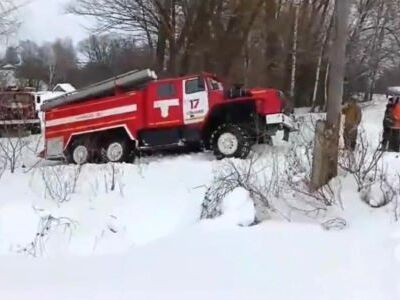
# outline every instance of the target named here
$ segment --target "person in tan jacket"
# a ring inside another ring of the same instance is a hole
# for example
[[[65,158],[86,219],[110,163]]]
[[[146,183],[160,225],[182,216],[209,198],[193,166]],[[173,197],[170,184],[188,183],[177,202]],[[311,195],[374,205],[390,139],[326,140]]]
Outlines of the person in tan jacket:
[[[344,113],[345,120],[343,136],[344,138],[345,149],[349,150],[354,151],[356,146],[358,133],[358,127],[361,122],[362,117],[362,113],[361,108],[357,102],[353,97],[342,110],[343,115]]]
[[[395,98],[393,97],[389,97],[386,107],[384,115],[383,124],[383,132],[381,144],[381,150],[384,151],[388,150],[389,145],[391,137],[392,137],[392,128],[394,124],[393,111],[395,104]]]

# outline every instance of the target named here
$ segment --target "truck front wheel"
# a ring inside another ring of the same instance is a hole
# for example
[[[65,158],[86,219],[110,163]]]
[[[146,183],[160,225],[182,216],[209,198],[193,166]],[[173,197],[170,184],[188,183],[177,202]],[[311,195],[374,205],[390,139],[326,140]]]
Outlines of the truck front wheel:
[[[250,139],[246,131],[238,125],[234,124],[221,124],[217,129],[213,131],[212,136],[211,134],[210,144],[215,155],[217,159],[230,158],[246,158],[250,151],[251,146]]]

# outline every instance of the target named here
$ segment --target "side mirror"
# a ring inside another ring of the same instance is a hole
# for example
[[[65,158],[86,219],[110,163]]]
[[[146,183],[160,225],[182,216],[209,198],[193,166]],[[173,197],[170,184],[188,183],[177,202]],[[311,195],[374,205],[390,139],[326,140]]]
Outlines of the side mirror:
[[[41,98],[42,97],[38,96],[36,98],[36,103],[39,104],[41,103]]]

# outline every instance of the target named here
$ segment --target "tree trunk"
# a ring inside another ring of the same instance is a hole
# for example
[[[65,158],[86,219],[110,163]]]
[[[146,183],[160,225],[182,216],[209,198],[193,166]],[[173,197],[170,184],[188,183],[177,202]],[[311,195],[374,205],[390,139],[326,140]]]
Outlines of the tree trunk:
[[[312,180],[312,187],[314,190],[318,189],[329,182],[333,178],[337,176],[338,162],[339,133],[340,127],[341,105],[343,94],[343,87],[345,70],[347,34],[347,29],[350,10],[350,0],[336,0],[335,9],[335,32],[334,41],[331,48],[330,61],[329,92],[327,106],[327,115],[325,123],[320,125],[316,133],[316,140],[313,159]]]
[[[169,44],[169,54],[168,71],[169,75],[174,76],[178,75],[177,74],[176,70],[177,66],[177,53],[176,32],[176,9],[175,0],[171,0],[170,13],[170,30],[168,42]]]
[[[48,81],[49,89],[53,90],[52,89],[54,88],[55,82],[54,84],[55,74],[55,66],[54,64],[50,64],[49,67],[49,83]]]
[[[317,97],[320,80],[321,71],[324,54],[329,40],[331,28],[333,20],[333,15],[330,19],[329,25],[325,31],[323,42],[319,54],[317,66],[315,79],[313,93],[311,104],[311,112],[314,112],[315,110]]]
[[[166,35],[163,28],[160,28],[158,34],[157,44],[156,51],[156,70],[159,71],[163,71],[164,69],[165,60],[166,46]]]
[[[278,20],[280,16],[282,5],[282,0],[278,0],[278,3],[276,9],[275,16],[275,20]]]
[[[296,81],[296,77],[297,57],[298,35],[299,12],[299,5],[295,3],[295,10],[294,31],[293,35],[292,54],[292,59],[291,76],[290,95],[292,99],[292,101],[294,101],[295,91]]]
[[[324,87],[324,101],[322,105],[321,106],[323,112],[326,112],[327,108],[328,94],[328,85],[329,79],[330,65],[328,61],[326,68],[325,78]]]
[[[176,76],[176,63],[177,51],[176,47],[175,38],[173,37],[169,39],[169,53],[168,68],[168,72],[170,76]]]
[[[376,26],[373,42],[371,53],[371,57],[372,63],[370,69],[368,95],[364,100],[367,101],[372,101],[373,96],[375,89],[377,79],[377,76],[380,64],[380,60],[379,56],[380,56],[385,34],[385,28],[387,21],[387,13],[384,7],[384,2],[382,2],[379,8],[376,24],[377,22]]]
[[[153,41],[149,28],[146,18],[146,14],[144,9],[142,6],[142,17],[144,21],[143,24],[145,34],[147,39],[147,43],[150,49],[151,49],[152,55],[154,55],[154,48]]]
[[[246,44],[245,50],[244,48],[243,65],[243,82],[244,86],[248,86],[248,81],[249,71],[250,61],[249,48]]]

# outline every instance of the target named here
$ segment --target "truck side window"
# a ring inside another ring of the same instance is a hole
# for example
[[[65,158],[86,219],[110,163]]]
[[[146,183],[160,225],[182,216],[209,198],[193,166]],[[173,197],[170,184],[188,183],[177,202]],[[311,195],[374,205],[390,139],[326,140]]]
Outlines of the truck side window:
[[[175,85],[174,85],[170,83],[167,83],[159,85],[157,90],[158,98],[165,99],[165,98],[176,97],[176,90]]]
[[[205,86],[204,81],[199,78],[195,78],[197,79],[194,79],[186,81],[185,86],[185,92],[186,94],[190,94],[200,92],[205,91]]]

